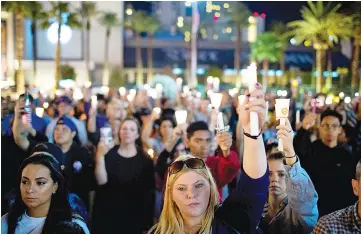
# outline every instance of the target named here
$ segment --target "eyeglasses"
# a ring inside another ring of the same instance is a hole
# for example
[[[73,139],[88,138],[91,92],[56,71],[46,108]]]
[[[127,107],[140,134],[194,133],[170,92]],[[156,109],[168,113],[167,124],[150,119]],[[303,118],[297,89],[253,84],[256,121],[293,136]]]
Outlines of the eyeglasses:
[[[169,175],[170,174],[175,174],[181,171],[184,167],[185,164],[187,168],[192,169],[202,169],[206,166],[203,160],[198,158],[191,158],[183,161],[176,161],[171,164],[168,168]]]
[[[330,130],[328,129],[335,130],[341,126],[337,124],[322,124],[321,127],[325,129],[327,129]]]

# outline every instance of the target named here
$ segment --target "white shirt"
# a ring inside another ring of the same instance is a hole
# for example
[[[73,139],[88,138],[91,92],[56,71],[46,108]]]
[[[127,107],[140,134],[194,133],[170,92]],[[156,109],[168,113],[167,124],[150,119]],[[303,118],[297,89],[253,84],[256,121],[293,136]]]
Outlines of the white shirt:
[[[46,217],[38,218],[31,217],[26,214],[26,211],[20,218],[20,220],[18,221],[16,229],[14,234],[41,234],[42,232],[43,227],[45,223]],[[7,234],[8,228],[8,219],[7,221],[8,214],[5,214],[1,219],[1,234]],[[73,222],[76,222],[83,230],[86,234],[90,234],[89,230],[84,222],[78,219],[73,219]]]

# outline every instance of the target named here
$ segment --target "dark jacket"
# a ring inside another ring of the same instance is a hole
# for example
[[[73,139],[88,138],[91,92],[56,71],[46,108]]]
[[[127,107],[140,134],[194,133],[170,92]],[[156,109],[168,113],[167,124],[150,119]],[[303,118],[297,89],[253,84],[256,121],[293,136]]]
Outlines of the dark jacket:
[[[242,169],[239,176],[237,188],[233,191],[219,207],[215,208],[215,216],[212,222],[212,234],[227,234],[246,233],[248,234],[257,233],[258,226],[262,215],[262,213],[267,197],[269,182],[269,173],[267,168],[266,172],[260,179],[251,179]]]

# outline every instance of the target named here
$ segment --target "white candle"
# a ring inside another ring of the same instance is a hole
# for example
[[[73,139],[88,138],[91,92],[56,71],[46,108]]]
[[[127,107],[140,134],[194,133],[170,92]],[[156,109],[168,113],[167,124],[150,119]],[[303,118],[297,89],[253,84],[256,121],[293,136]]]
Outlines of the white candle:
[[[239,95],[238,97],[239,105],[242,105],[244,103],[245,99],[246,96],[244,95]]]
[[[178,125],[183,124],[185,124],[187,119],[187,111],[185,110],[176,110],[175,114],[176,120]]]
[[[255,63],[251,63],[247,68],[248,87],[250,93],[254,91],[256,87],[257,79],[257,68]],[[259,135],[260,128],[259,127],[259,120],[257,112],[251,112],[250,115],[250,133],[252,136],[256,136]]]
[[[269,103],[270,102],[266,101],[265,114],[266,121],[269,121],[268,111],[269,107]]]
[[[219,114],[218,112],[217,122],[217,126],[219,130],[223,130],[225,128],[223,118],[223,114],[221,111]]]
[[[94,94],[91,98],[92,109],[95,110],[97,109],[97,96],[95,95]]]
[[[296,113],[296,125],[300,124],[300,110],[297,110]]]
[[[126,88],[124,87],[120,87],[119,90],[120,96],[123,97],[126,95]]]
[[[219,91],[220,81],[218,77],[217,77],[213,79],[213,88],[215,92],[218,92]]]
[[[181,91],[183,80],[182,78],[178,77],[176,80],[177,87],[177,91]]]
[[[276,112],[276,119],[279,119],[280,121],[280,125],[283,125],[283,127],[286,123],[286,118],[288,118],[289,110],[290,99],[276,99],[276,106],[275,104]],[[284,151],[283,146],[283,140],[281,139],[279,139],[278,150],[280,151]]]
[[[36,107],[35,111],[37,116],[41,118],[43,117],[44,112],[44,108],[38,107]]]
[[[161,112],[161,108],[157,107],[156,106],[153,110],[158,116]]]
[[[212,106],[216,109],[220,109],[219,108],[221,105],[221,103],[223,95],[222,93],[212,93],[210,97]]]

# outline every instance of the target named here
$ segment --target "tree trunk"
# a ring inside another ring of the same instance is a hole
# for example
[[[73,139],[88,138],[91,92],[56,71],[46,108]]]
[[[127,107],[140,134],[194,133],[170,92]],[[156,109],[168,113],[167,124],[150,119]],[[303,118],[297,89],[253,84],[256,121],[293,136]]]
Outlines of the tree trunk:
[[[339,83],[341,90],[343,88],[344,80],[344,74],[340,74],[340,78],[339,82],[341,83]]]
[[[321,92],[322,87],[323,69],[323,58],[325,53],[325,49],[323,48],[317,48],[316,51],[316,91],[317,93]]]
[[[328,51],[328,55],[327,68],[328,74],[326,82],[326,86],[327,90],[331,89],[332,85],[332,51],[330,48]]]
[[[143,69],[141,49],[140,39],[140,35],[137,31],[136,34],[136,61],[137,73],[136,84],[139,85],[143,85]]]
[[[152,81],[153,77],[153,50],[152,45],[153,35],[149,35],[148,38],[148,53],[147,51],[148,59],[148,77],[147,82],[149,85]]]
[[[284,51],[282,51],[280,59],[280,70],[282,70],[283,74],[282,76],[276,78],[280,81],[277,82],[278,85],[282,85],[284,81],[284,79],[283,79],[286,75],[286,71],[285,58]]]
[[[16,89],[18,94],[23,93],[24,93],[25,89],[25,85],[24,74],[22,65],[23,53],[23,17],[21,8],[18,8],[16,14],[16,56],[18,64],[18,68],[16,74]]]
[[[240,67],[241,45],[242,41],[241,40],[241,27],[237,26],[236,29],[236,41],[234,55],[234,68],[236,71],[236,87],[240,88],[242,81],[240,78]]]
[[[33,54],[33,78],[32,82],[34,85],[36,81],[37,65],[37,45],[36,28],[36,22],[33,16],[31,27],[32,35]]]
[[[351,87],[354,91],[357,87],[357,83],[359,79],[359,69],[358,71],[359,66],[359,62],[361,37],[361,28],[360,26],[356,28],[354,44],[354,53],[352,63],[352,76]],[[360,88],[361,86],[361,80],[360,82]]]
[[[86,45],[85,54],[85,58],[87,74],[88,77],[87,78],[88,81],[92,81],[91,77],[90,62],[90,24],[89,20],[87,20],[86,25],[86,36],[85,47]]]
[[[60,67],[61,51],[61,40],[60,42],[61,34],[61,29],[62,21],[60,20],[59,19],[58,24],[57,46],[56,48],[55,65],[55,83],[56,81],[55,87],[58,88],[59,86],[59,81],[61,77],[60,71]]]
[[[191,55],[190,57],[191,50],[191,46],[189,42],[185,42],[186,56],[186,75],[185,80],[189,81],[191,74]]]
[[[110,34],[110,30],[109,27],[106,31],[105,47],[104,56],[103,73],[103,86],[108,86],[109,84],[109,71],[108,58],[109,42]]]
[[[267,89],[267,81],[268,75],[269,65],[269,61],[267,60],[263,60],[263,67],[264,75],[263,73],[262,84],[265,92]]]

